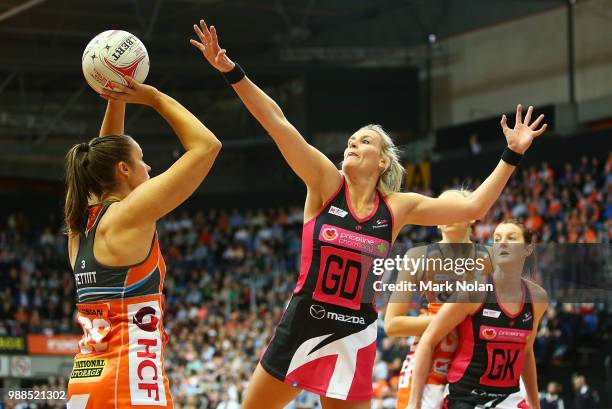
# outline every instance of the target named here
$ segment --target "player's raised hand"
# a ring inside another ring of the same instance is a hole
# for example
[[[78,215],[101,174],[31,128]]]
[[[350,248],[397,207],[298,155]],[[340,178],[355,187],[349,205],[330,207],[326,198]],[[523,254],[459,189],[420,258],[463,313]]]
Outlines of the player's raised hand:
[[[128,86],[113,82],[111,83],[113,90],[104,89],[100,95],[103,98],[107,100],[112,100],[121,101],[129,103],[142,104],[151,106],[155,103],[155,99],[159,92],[155,87],[138,82],[129,76],[125,76],[124,78],[128,84]]]
[[[194,24],[194,30],[200,41],[190,39],[190,43],[201,51],[205,58],[213,67],[222,72],[226,72],[231,71],[236,64],[228,58],[226,54],[226,50],[220,48],[216,30],[214,26],[210,26],[210,30],[204,21],[205,20],[200,20],[200,26]]]
[[[538,129],[538,127],[544,118],[543,114],[539,115],[535,121],[530,124],[533,112],[533,107],[530,105],[523,121],[522,114],[522,107],[519,103],[517,107],[515,124],[514,128],[509,128],[507,124],[507,119],[506,115],[502,115],[501,124],[502,128],[508,144],[508,147],[519,154],[523,154],[530,146],[533,140],[534,139],[544,133],[547,128],[547,124],[546,123]]]

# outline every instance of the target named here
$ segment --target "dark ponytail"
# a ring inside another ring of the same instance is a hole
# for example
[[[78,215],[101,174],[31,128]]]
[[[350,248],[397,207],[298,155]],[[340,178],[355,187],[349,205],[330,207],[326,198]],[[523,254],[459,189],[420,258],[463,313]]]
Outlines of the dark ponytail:
[[[104,193],[111,192],[115,185],[115,169],[118,162],[123,161],[131,164],[131,137],[124,135],[111,135],[92,139],[89,143],[81,143],[73,146],[66,155],[66,197],[64,211],[65,221],[69,235],[82,233],[90,197],[98,201]]]

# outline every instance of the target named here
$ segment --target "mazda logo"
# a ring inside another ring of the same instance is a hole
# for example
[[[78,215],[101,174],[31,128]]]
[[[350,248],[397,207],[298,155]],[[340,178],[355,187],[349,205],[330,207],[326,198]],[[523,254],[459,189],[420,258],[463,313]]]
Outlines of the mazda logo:
[[[321,305],[317,305],[315,304],[310,306],[310,314],[313,318],[318,319],[323,319],[325,316],[326,311],[325,310]]]

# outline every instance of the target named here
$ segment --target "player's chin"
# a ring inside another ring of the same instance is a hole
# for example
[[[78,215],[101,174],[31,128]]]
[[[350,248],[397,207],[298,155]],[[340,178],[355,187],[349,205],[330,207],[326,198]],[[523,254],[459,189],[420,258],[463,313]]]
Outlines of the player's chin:
[[[447,225],[444,227],[444,231],[447,232],[455,232],[467,229],[465,223],[457,223],[455,224]]]
[[[348,156],[343,160],[342,165],[343,170],[353,169],[357,168],[359,164],[358,163],[357,158],[353,156]]]
[[[499,253],[495,255],[495,261],[499,266],[503,267],[507,265],[511,265],[516,263],[517,262],[519,257],[518,256],[511,253],[505,252],[500,253],[502,254]]]

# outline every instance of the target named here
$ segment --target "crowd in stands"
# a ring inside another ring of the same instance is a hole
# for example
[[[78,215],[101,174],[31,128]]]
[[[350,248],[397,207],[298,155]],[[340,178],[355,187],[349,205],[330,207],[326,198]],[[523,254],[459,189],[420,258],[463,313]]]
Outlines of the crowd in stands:
[[[242,211],[209,209],[171,214],[158,223],[161,244],[168,267],[165,285],[166,301],[165,326],[170,337],[165,360],[176,407],[194,409],[238,408],[249,378],[278,321],[295,285],[299,266],[303,212],[300,207]],[[545,162],[540,168],[532,167],[514,175],[501,197],[486,217],[473,225],[473,238],[481,242],[489,243],[496,223],[508,217],[519,218],[537,232],[541,243],[609,243],[612,236],[612,152],[605,163],[586,157],[575,163],[553,170]],[[28,215],[17,212],[0,218],[0,335],[23,335],[27,333],[60,334],[81,332],[75,321],[75,285],[67,260],[66,240],[59,211],[49,217],[47,226],[32,225]],[[537,359],[541,365],[562,365],[583,356],[577,347],[585,337],[602,336],[610,324],[603,308],[594,304],[583,305],[552,302],[542,322],[536,347]],[[375,397],[373,405],[378,408],[393,408],[398,376],[409,340],[380,336],[374,373]],[[437,240],[439,233],[436,227],[407,226],[399,235],[397,242],[402,251],[417,243]],[[318,400],[310,394],[301,394],[292,406],[296,408],[315,408]],[[424,188],[421,193],[432,195],[437,193]],[[455,181],[447,187],[466,186]]]

